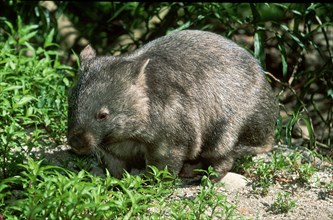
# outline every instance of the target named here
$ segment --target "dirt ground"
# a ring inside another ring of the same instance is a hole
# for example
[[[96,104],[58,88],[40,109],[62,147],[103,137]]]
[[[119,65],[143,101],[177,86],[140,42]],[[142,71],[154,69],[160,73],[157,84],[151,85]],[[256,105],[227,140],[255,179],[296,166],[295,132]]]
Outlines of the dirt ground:
[[[320,185],[315,184],[305,187],[293,186],[295,187],[284,187],[278,184],[270,187],[267,196],[262,196],[254,193],[250,184],[240,189],[227,190],[222,187],[217,190],[227,195],[229,201],[233,203],[237,206],[237,210],[247,219],[270,220],[333,220],[333,196],[332,192],[329,192]],[[288,198],[295,201],[296,206],[286,213],[274,213],[271,208],[276,196],[279,193],[289,192],[291,193]],[[178,193],[179,197],[186,196],[191,196],[198,191],[198,186],[190,186],[192,187],[178,189]],[[328,169],[317,174],[319,176],[324,176],[332,178],[332,170],[331,168],[330,173]]]
[[[227,189],[224,187],[218,187],[218,191],[227,195],[229,201],[233,203],[237,206],[237,210],[247,219],[266,220],[333,220],[333,191],[326,188],[325,186],[333,181],[333,168],[332,164],[321,161],[320,162],[317,167],[317,171],[311,178],[308,184],[302,186],[297,184],[286,184],[282,185],[278,183],[272,186],[268,189],[268,193],[264,196],[254,192],[251,180],[248,181],[244,187],[233,189]],[[73,156],[68,150],[68,146],[59,146],[55,149],[48,149],[41,154],[50,162],[59,165],[64,166],[64,162],[69,167],[74,165],[73,163],[69,162]],[[287,197],[290,201],[295,201],[295,207],[286,213],[276,213],[271,210],[272,205],[276,199],[277,193],[283,193],[287,192],[291,194]],[[199,191],[199,186],[192,186],[194,185],[178,188],[174,194],[176,199],[187,197],[192,197]],[[91,158],[92,167],[96,167],[92,172],[98,175],[102,175],[102,169],[98,167],[98,161]],[[269,154],[259,155],[254,158],[254,160],[265,158],[269,160],[270,155]],[[282,148],[282,151],[287,154],[291,152],[291,149],[286,148]]]

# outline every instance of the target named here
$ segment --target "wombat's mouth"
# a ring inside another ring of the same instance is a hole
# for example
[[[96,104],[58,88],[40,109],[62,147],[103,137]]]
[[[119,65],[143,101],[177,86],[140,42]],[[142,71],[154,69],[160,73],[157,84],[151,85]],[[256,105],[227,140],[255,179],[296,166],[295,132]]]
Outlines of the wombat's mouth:
[[[92,153],[93,152],[91,148],[86,146],[87,147],[82,147],[78,148],[72,147],[71,148],[76,154],[83,155],[88,155]]]
[[[86,155],[90,154],[95,150],[93,150],[96,145],[96,140],[95,136],[92,132],[86,131],[81,128],[71,129],[71,132],[68,133],[68,144],[70,145],[72,150],[76,153],[82,155]]]

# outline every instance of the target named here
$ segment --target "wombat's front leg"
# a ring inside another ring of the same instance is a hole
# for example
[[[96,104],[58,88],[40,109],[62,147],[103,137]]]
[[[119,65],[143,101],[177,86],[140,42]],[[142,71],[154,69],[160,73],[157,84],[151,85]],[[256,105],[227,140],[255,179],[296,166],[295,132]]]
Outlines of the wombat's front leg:
[[[223,178],[232,168],[234,163],[234,156],[233,158],[230,154],[229,156],[220,157],[216,157],[206,158],[205,161],[205,167],[212,166],[214,169],[218,174],[218,176],[217,177],[213,177],[212,181],[216,182]]]
[[[194,171],[198,169],[201,170],[207,170],[209,166],[212,166],[217,173],[217,176],[212,176],[211,179],[214,182],[216,182],[223,178],[232,167],[235,160],[231,157],[212,157],[210,158],[200,158],[196,160],[192,161],[185,161],[183,165],[182,169],[179,175],[187,184],[197,183],[201,179],[204,174],[199,172]]]
[[[191,179],[189,178],[195,178],[199,176],[203,176],[200,173],[195,171],[196,170],[201,169],[199,170],[204,169],[202,161],[185,161],[183,165],[182,169],[178,177],[185,178]]]
[[[146,164],[155,166],[159,169],[161,170],[167,167],[169,172],[178,175],[183,167],[184,159],[185,152],[183,152],[182,148],[174,148],[170,149],[166,147],[160,147],[158,148],[153,150],[149,150],[149,152],[146,156]]]
[[[111,175],[111,176],[115,177],[119,179],[122,178],[122,177],[124,173],[127,168],[127,162],[123,160],[117,158],[110,154],[106,152],[103,152],[103,154],[101,157],[101,161],[103,166],[108,170]]]

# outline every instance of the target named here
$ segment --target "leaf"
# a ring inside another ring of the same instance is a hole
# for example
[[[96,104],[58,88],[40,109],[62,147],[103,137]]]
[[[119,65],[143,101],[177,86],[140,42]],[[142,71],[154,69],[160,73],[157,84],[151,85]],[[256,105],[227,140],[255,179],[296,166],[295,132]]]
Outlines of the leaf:
[[[307,128],[309,135],[310,143],[310,147],[313,147],[314,145],[314,133],[312,128],[312,124],[310,120],[306,117],[300,117],[301,121],[302,119],[305,124]]]
[[[119,14],[127,8],[128,8],[128,6],[130,5],[126,4],[124,5],[119,9],[112,14],[112,17],[106,22],[108,23],[115,19]]]
[[[305,46],[297,36],[291,33],[289,33],[292,38],[292,40],[293,38],[295,42],[296,41],[300,47],[303,47],[301,48],[305,49]]]
[[[193,22],[189,21],[185,23],[179,27],[173,30],[168,32],[168,34],[179,31],[189,28],[192,24],[192,23]]]
[[[295,10],[291,10],[291,12],[297,15],[302,16],[302,12],[300,12]]]
[[[294,111],[296,112],[293,112],[291,117],[290,117],[286,126],[286,135],[287,143],[290,147],[291,146],[292,138],[292,133],[293,127],[299,118],[299,111]]]
[[[72,49],[72,52],[74,56],[78,67],[80,67],[81,66],[80,61],[80,59],[77,53]]]
[[[31,51],[33,54],[33,56],[35,56],[36,50],[35,49],[30,43],[26,42],[23,44],[26,45],[30,52]]]
[[[261,31],[256,31],[255,35],[254,36],[254,52],[255,56],[259,61],[260,63],[263,67],[265,70],[265,57],[266,59],[263,43],[263,36],[262,38],[263,32]]]
[[[286,25],[282,24],[279,26],[284,30],[290,35],[292,39],[298,43],[298,45],[304,49],[305,47],[305,46],[297,36],[293,33],[292,32]]]
[[[329,89],[327,92],[328,96],[332,98],[333,100],[333,89]]]
[[[276,37],[278,41],[278,50],[279,48],[282,64],[282,71],[284,79],[286,78],[288,69],[288,65],[286,55],[285,49],[283,45],[283,42],[280,36],[276,36]]]
[[[27,25],[29,26],[25,26],[24,29],[22,26],[22,29],[17,29],[19,30],[23,30],[21,32],[23,33],[20,33],[24,35],[28,33],[29,33],[33,30],[38,29],[39,26],[37,25]]]
[[[35,32],[32,32],[26,35],[19,39],[19,44],[23,44],[36,35],[38,31],[33,31]]]
[[[63,78],[63,81],[66,86],[69,87],[70,84],[68,79],[67,78]]]
[[[11,86],[10,86],[4,89],[3,91],[7,91],[16,90],[23,88],[23,86],[15,85]]]
[[[48,116],[45,116],[44,122],[45,124],[45,126],[49,126],[51,122],[51,121]]]
[[[7,65],[13,70],[15,70],[17,65],[15,65],[17,64],[12,61],[10,61],[6,63],[6,67]]]
[[[21,106],[26,104],[32,101],[33,100],[37,100],[36,98],[30,95],[27,95],[23,97],[15,104]]]
[[[14,35],[15,33],[13,26],[10,22],[6,21],[4,21],[5,23],[10,29],[11,34]]]
[[[287,32],[290,30],[285,24],[281,24],[280,27]]]
[[[55,45],[53,42],[52,44],[53,40],[55,31],[54,28],[53,28],[47,36],[46,36],[44,44],[44,48],[48,48],[47,47]]]

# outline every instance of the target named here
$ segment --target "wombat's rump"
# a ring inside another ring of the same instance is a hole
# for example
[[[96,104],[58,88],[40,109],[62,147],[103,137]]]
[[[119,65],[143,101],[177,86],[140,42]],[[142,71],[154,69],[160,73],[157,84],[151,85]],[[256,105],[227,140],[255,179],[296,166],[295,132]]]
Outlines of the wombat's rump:
[[[88,45],[81,53],[81,74],[76,85],[72,90],[69,99],[68,126],[68,142],[77,153],[100,152],[111,174],[120,178],[124,171],[152,165],[162,169],[167,166],[169,170],[181,176],[190,176],[186,164],[198,164],[204,168],[212,165],[222,178],[231,168],[236,157],[246,154],[254,154],[264,152],[270,149],[273,143],[274,126],[278,112],[278,106],[269,83],[265,80],[265,75],[257,61],[251,54],[231,41],[211,32],[188,30],[173,33],[155,40],[132,53],[116,57],[112,56],[97,56],[94,50]]]

